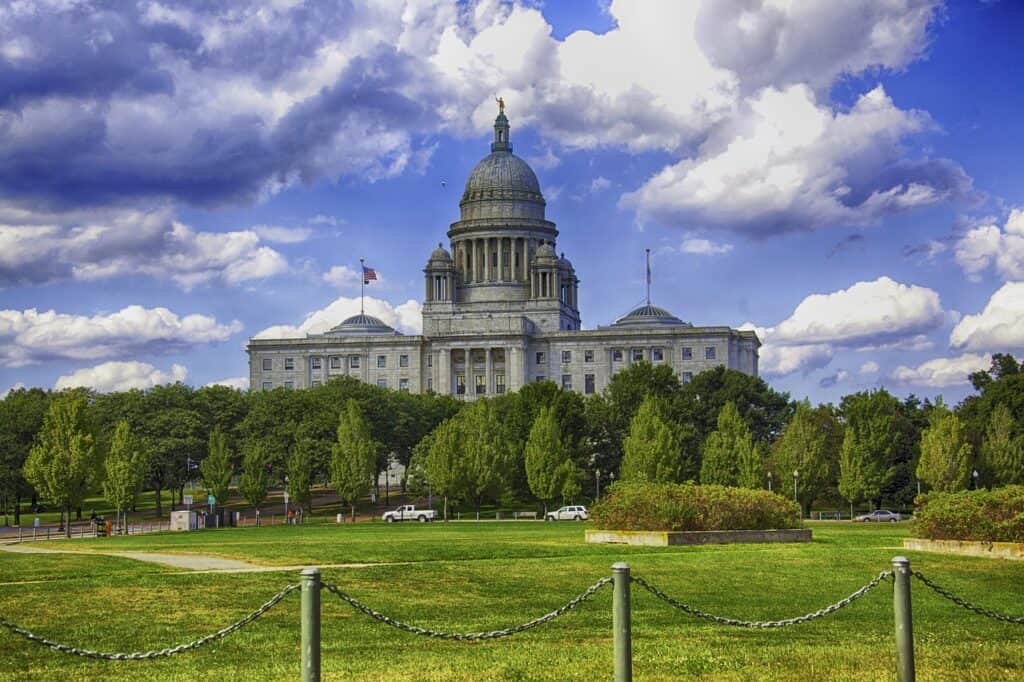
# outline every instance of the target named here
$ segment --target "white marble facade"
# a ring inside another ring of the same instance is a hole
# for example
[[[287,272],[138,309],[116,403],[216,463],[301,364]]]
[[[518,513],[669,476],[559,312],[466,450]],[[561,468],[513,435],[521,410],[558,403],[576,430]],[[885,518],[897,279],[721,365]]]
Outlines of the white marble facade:
[[[439,244],[424,267],[423,334],[404,336],[372,316],[354,315],[326,333],[295,339],[251,339],[248,347],[251,389],[307,388],[345,374],[389,389],[448,394],[471,398],[513,391],[532,381],[551,380],[568,389],[588,394],[601,391],[616,372],[640,361],[669,365],[683,381],[704,370],[721,365],[756,376],[760,342],[754,332],[721,327],[695,327],[649,302],[607,326],[582,331],[578,303],[579,282],[572,263],[556,250],[557,228],[545,218],[545,203],[536,176],[528,164],[512,153],[507,117],[500,111],[490,154],[478,163],[469,177],[460,205],[460,218],[449,229],[450,251]]]

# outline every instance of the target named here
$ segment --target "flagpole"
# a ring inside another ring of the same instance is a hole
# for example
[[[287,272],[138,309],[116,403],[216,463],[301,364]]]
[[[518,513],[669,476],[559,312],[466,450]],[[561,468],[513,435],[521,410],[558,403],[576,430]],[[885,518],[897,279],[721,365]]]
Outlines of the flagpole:
[[[650,248],[646,248],[646,299],[647,305],[651,305],[650,290],[651,281],[650,258]]]
[[[364,259],[360,257],[360,262],[361,266],[360,273],[361,290],[360,301],[360,314],[363,315],[364,313],[364,296],[365,276],[365,272]]]

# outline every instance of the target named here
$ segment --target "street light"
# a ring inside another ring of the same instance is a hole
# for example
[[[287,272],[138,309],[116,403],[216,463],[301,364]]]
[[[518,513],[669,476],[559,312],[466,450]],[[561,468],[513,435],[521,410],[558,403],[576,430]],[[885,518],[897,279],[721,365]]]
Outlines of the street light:
[[[974,483],[974,489],[977,490],[978,488],[978,483],[979,473],[976,469],[972,471],[972,475]]]
[[[596,490],[595,501],[600,499],[600,476],[601,474],[600,469],[595,469],[596,486]]]
[[[799,471],[795,469],[793,473],[794,481],[794,500],[799,506],[798,495],[798,487]],[[802,507],[801,509],[801,518],[802,516]]]
[[[771,471],[770,470],[767,474],[768,489],[770,493],[773,489],[773,475]]]
[[[389,491],[391,474],[393,462],[389,459],[385,473],[386,475],[385,479],[386,487],[386,506],[390,506],[389,497]]]

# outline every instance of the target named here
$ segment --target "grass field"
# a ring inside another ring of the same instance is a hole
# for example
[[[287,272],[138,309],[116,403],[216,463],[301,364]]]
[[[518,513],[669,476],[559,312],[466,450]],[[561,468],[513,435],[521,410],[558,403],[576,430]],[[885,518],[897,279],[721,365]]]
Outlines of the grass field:
[[[379,611],[422,627],[458,631],[491,630],[519,623],[552,610],[609,572],[610,564],[620,560],[666,592],[699,608],[737,618],[774,619],[810,612],[845,596],[888,567],[890,559],[902,551],[903,525],[812,524],[815,542],[803,546],[740,545],[694,548],[639,548],[585,545],[581,523],[466,523],[320,525],[215,531],[37,544],[75,549],[74,554],[18,555],[0,552],[0,616],[55,640],[110,652],[161,648],[208,633],[242,616],[298,577],[292,572],[229,574],[196,573],[88,553],[97,550],[132,550],[213,555],[271,565],[382,563],[366,568],[325,568],[323,577]],[[716,680],[893,680],[891,584],[886,584],[849,607],[825,619],[782,630],[740,630],[695,620],[633,587],[634,679],[641,680],[709,679]],[[421,639],[375,622],[323,593],[323,668],[325,680],[603,680],[611,678],[611,591],[607,588],[576,610],[552,623],[507,639],[471,644]],[[293,593],[274,610],[242,631],[195,652],[150,662],[98,662],[53,652],[0,630],[0,679],[23,680],[150,679],[297,680],[299,655],[299,596]],[[1012,680],[1024,678],[1024,627],[981,618],[940,599],[914,582],[914,622],[919,680]],[[1016,562],[909,553],[913,567],[965,597],[1002,612],[1024,616],[1024,565]]]

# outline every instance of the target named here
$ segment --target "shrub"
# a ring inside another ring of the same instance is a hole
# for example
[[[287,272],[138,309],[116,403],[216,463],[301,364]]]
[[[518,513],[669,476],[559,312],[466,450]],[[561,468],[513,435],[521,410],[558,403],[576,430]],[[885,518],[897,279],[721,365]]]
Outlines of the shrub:
[[[1024,543],[1024,486],[1017,485],[990,490],[979,490],[950,493],[935,492],[923,496],[913,522],[913,534],[920,538]]]
[[[794,528],[800,526],[800,509],[796,503],[781,496],[767,491],[712,485],[706,485],[640,482],[624,482],[613,485],[606,496],[594,505],[591,511],[591,519],[596,528],[614,530],[704,531],[723,530],[756,530]]]

